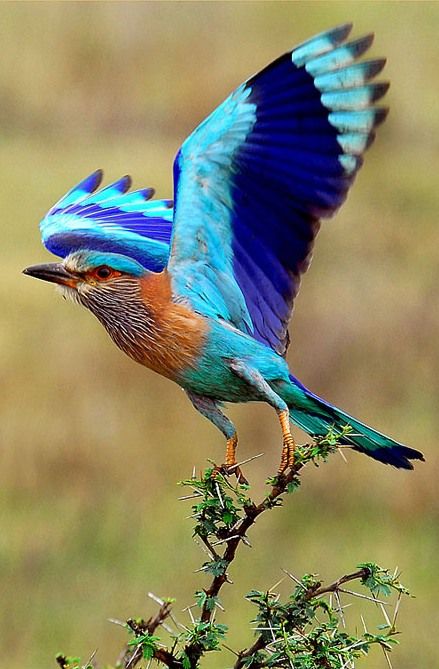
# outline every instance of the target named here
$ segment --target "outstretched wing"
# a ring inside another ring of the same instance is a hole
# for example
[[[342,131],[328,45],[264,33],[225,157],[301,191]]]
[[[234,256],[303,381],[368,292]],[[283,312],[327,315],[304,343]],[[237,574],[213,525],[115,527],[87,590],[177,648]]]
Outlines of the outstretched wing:
[[[43,243],[54,254],[63,257],[74,251],[84,248],[122,254],[133,258],[151,271],[161,271],[168,261],[173,212],[173,203],[169,200],[150,200],[154,193],[153,189],[130,191],[131,179],[127,175],[114,183],[98,190],[102,177],[102,171],[98,170],[82,181],[65,195],[46,215],[40,225]]]
[[[176,157],[174,167],[175,211],[169,268],[176,298],[186,300],[200,313],[224,319],[284,355],[288,342],[287,327],[301,275],[308,268],[314,239],[319,229],[319,218],[330,216],[340,207],[362,162],[362,154],[374,138],[374,128],[386,117],[387,109],[372,106],[387,91],[388,83],[369,83],[383,68],[385,59],[355,62],[372,44],[373,34],[351,42],[345,42],[352,27],[349,23],[315,37],[281,57],[235,90],[185,141]]]

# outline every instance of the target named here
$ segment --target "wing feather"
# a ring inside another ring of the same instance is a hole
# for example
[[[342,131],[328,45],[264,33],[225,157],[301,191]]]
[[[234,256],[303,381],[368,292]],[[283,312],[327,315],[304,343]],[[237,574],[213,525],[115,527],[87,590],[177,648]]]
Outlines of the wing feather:
[[[175,207],[171,253],[168,265],[175,299],[189,302],[200,314],[223,319],[284,355],[288,342],[288,323],[301,276],[309,266],[314,240],[320,226],[320,219],[333,215],[343,202],[362,162],[362,155],[374,139],[375,129],[385,118],[387,110],[374,105],[387,91],[388,83],[370,81],[383,69],[385,59],[356,62],[371,46],[373,34],[347,43],[352,24],[346,24],[316,36],[278,59],[236,89],[184,142],[174,161],[174,185]]]
[[[115,182],[97,190],[102,180],[102,171],[98,170],[70,190],[46,215],[40,225],[43,242],[48,249],[55,254],[64,257],[74,251],[84,248],[122,254],[133,258],[152,271],[162,271],[168,260],[173,213],[173,204],[171,200],[150,200],[154,193],[152,188],[130,191],[131,179],[128,175]]]

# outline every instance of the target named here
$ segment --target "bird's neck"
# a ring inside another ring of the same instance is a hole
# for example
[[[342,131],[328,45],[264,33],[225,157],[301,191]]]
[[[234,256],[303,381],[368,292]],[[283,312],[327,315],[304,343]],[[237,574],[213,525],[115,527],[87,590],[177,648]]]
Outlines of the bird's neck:
[[[132,299],[126,302],[117,317],[113,314],[97,315],[118,347],[134,360],[167,377],[178,381],[179,373],[195,365],[207,334],[207,326],[204,319],[193,312],[187,306],[173,303],[169,276],[166,271],[159,274],[148,274],[139,281],[137,299]]]

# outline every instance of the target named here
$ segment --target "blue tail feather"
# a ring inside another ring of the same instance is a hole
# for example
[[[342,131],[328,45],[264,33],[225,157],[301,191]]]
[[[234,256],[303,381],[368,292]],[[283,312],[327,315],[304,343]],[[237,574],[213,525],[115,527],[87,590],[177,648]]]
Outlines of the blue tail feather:
[[[290,388],[290,394],[285,399],[289,404],[291,421],[313,437],[325,436],[331,428],[341,432],[346,425],[350,425],[353,431],[343,438],[342,444],[351,446],[355,449],[381,462],[405,469],[414,469],[411,460],[424,460],[422,453],[404,445],[364,424],[311,392],[290,374],[290,379],[295,386]]]

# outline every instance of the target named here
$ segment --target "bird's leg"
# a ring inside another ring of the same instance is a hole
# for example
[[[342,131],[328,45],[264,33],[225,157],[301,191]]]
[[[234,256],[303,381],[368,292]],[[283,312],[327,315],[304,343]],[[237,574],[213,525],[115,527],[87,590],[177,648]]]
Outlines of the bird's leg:
[[[292,468],[294,464],[294,453],[296,446],[295,442],[290,430],[289,412],[288,408],[285,410],[277,411],[282,431],[283,441],[283,447],[281,455],[281,460],[278,471],[278,475],[282,475],[288,468]]]
[[[237,465],[236,456],[236,451],[238,442],[238,438],[235,426],[225,414],[219,409],[219,403],[211,398],[195,394],[187,391],[188,396],[193,405],[201,414],[212,422],[225,436],[227,440],[226,447],[225,463],[220,467],[215,468],[214,473],[235,474],[239,483],[248,483]]]
[[[280,464],[278,471],[278,475],[283,474],[286,470],[294,465],[294,452],[296,445],[290,430],[289,413],[288,405],[285,402],[270,386],[260,373],[255,369],[250,367],[240,360],[232,360],[230,365],[233,372],[256,390],[260,396],[260,399],[264,400],[276,409],[281,427],[283,440],[283,445]]]
[[[227,439],[226,445],[226,449],[225,466],[228,468],[232,467],[237,464],[236,457],[236,452],[238,441],[237,433],[235,432],[231,437]]]

